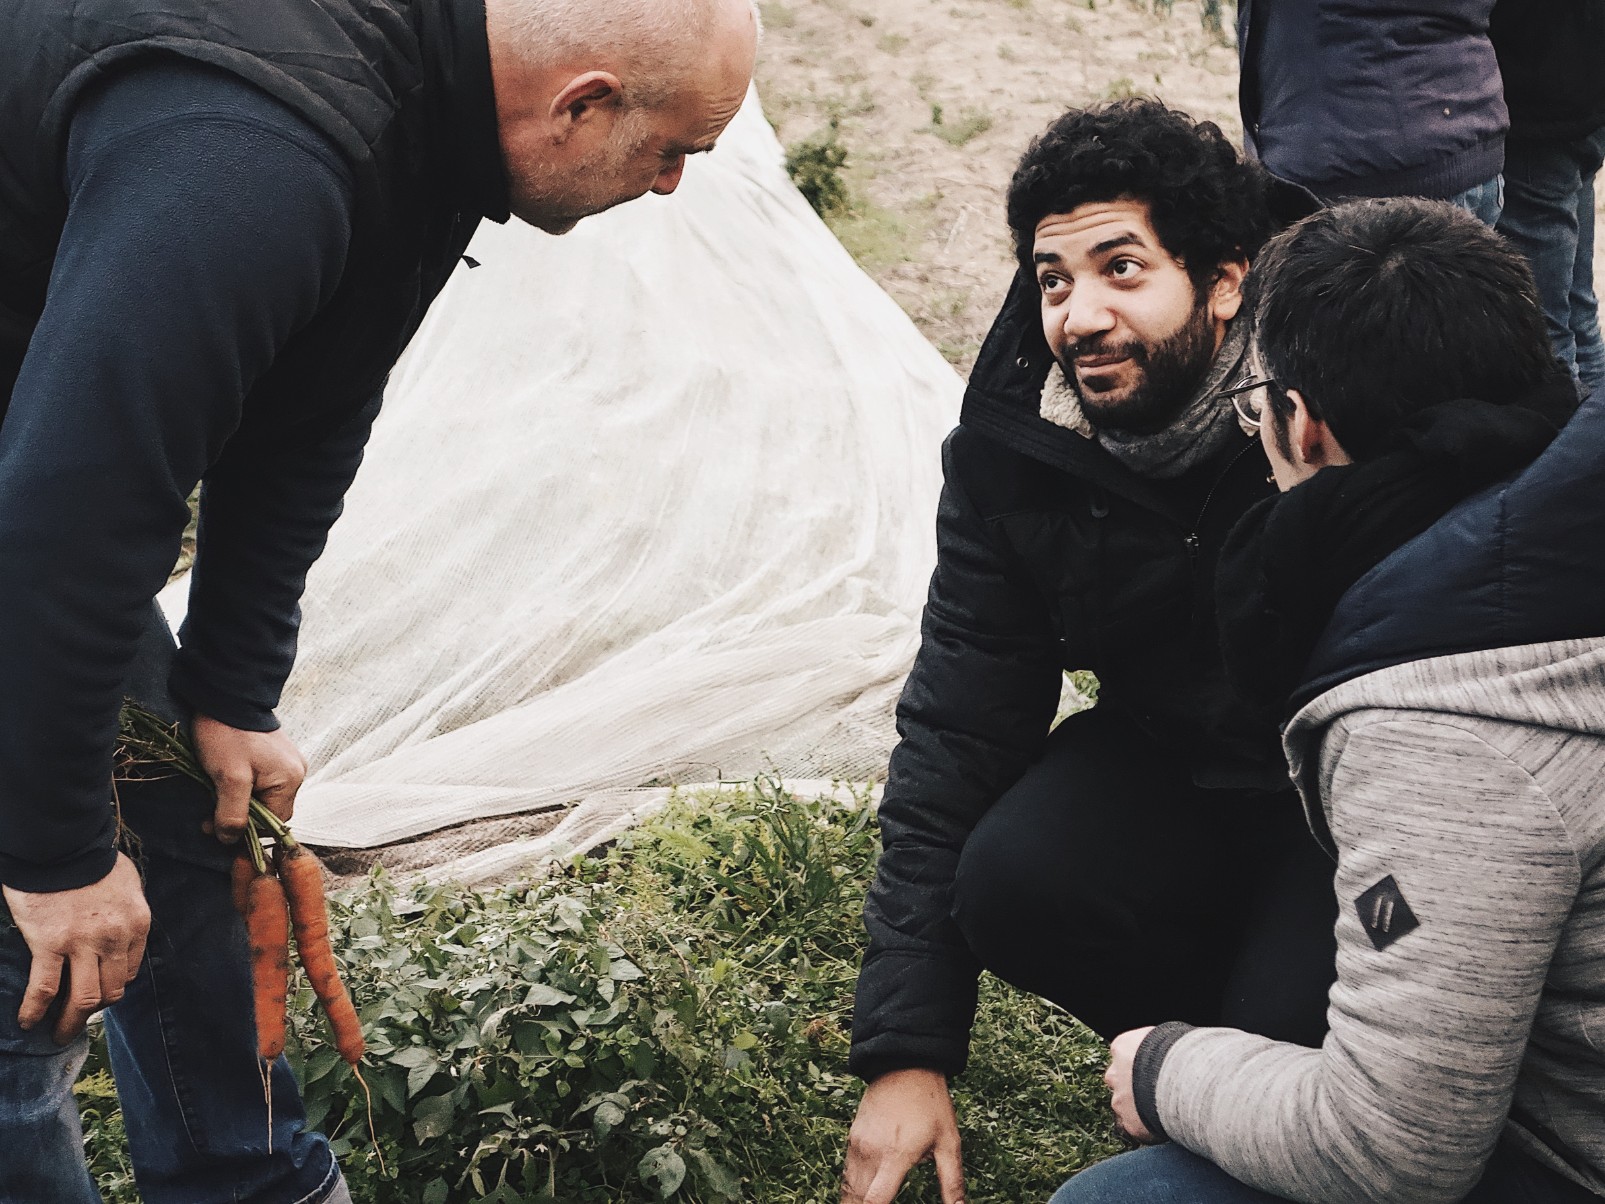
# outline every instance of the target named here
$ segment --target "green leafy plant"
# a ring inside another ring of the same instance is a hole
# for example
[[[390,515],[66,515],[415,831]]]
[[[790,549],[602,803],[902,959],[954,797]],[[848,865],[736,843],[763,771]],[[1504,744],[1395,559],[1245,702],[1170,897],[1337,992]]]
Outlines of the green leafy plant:
[[[368,1037],[375,1126],[386,1170],[369,1141],[363,1104],[314,1017],[306,984],[292,994],[290,1056],[301,1079],[310,1119],[329,1134],[359,1204],[623,1204],[659,1200],[701,1204],[741,1200],[785,1204],[832,1201],[859,1086],[846,1070],[852,991],[862,947],[860,913],[876,850],[876,825],[868,801],[799,800],[768,782],[747,790],[679,800],[600,859],[577,862],[555,880],[482,892],[439,886],[398,887],[381,874],[333,902],[331,920]],[[956,1086],[973,1202],[1043,1199],[1070,1171],[1115,1149],[1102,1087],[1103,1046],[1060,1011],[984,979],[972,1069]],[[135,1201],[99,1044],[79,1093],[88,1147],[107,1200]],[[911,1181],[911,1198],[928,1195],[934,1182],[925,1167]]]

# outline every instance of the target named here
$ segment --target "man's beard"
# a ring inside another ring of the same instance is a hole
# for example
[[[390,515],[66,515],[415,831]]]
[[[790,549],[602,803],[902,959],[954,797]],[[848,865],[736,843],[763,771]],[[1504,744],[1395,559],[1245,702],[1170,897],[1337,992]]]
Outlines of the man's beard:
[[[530,183],[521,190],[515,184],[512,208],[516,217],[552,235],[568,234],[582,219],[618,205],[623,200],[610,185],[644,147],[651,130],[636,112],[628,113],[613,138],[576,163],[558,168],[537,160],[526,164],[518,175]]]
[[[1100,336],[1071,343],[1058,356],[1066,379],[1082,405],[1083,414],[1094,428],[1136,434],[1155,434],[1176,419],[1193,398],[1205,378],[1216,354],[1215,334],[1207,303],[1200,301],[1175,333],[1150,346],[1139,342],[1111,343]],[[1123,400],[1103,402],[1083,388],[1075,368],[1075,358],[1083,356],[1127,357],[1139,372],[1137,383]]]

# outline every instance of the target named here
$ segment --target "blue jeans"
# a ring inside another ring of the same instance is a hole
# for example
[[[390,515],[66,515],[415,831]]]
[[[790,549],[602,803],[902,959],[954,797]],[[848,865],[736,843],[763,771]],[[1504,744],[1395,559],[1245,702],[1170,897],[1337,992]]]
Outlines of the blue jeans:
[[[1506,202],[1504,175],[1497,175],[1487,181],[1446,199],[1450,203],[1467,210],[1491,228],[1499,222],[1502,210]]]
[[[1243,1184],[1209,1161],[1171,1142],[1122,1154],[1088,1168],[1064,1184],[1054,1195],[1049,1204],[1282,1204],[1283,1199]],[[1497,1148],[1477,1186],[1462,1200],[1462,1204],[1599,1204],[1599,1197],[1503,1143]]]
[[[272,1126],[257,1058],[248,951],[243,925],[233,908],[228,885],[229,852],[199,826],[212,813],[210,794],[183,777],[118,785],[124,825],[133,836],[153,920],[145,960],[123,999],[104,1013],[107,1043],[140,1193],[147,1204],[335,1204],[350,1199],[323,1135],[307,1131],[297,1085],[282,1056],[271,1066]],[[85,1166],[77,1106],[71,1088],[89,1050],[86,1036],[62,1049],[50,1036],[50,1022],[23,1033],[15,1021],[31,963],[26,944],[0,907],[0,1204],[97,1204],[100,1199]],[[177,713],[163,686],[173,647],[165,628],[152,625],[130,691],[166,715]]]
[[[1594,283],[1595,178],[1605,157],[1605,127],[1572,141],[1517,142],[1506,145],[1506,207],[1498,223],[1499,232],[1528,257],[1533,269],[1554,350],[1578,378],[1585,396],[1605,385],[1605,345],[1602,341]]]

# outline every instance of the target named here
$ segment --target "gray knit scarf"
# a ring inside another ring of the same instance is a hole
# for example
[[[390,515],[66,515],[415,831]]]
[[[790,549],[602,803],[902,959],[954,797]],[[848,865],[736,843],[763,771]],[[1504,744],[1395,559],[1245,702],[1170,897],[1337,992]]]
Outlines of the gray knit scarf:
[[[1178,477],[1197,464],[1206,461],[1231,440],[1245,436],[1231,399],[1215,396],[1230,383],[1247,382],[1253,371],[1248,322],[1240,317],[1229,323],[1223,340],[1200,387],[1174,421],[1158,432],[1142,434],[1096,429],[1086,417],[1078,396],[1058,364],[1050,371],[1041,396],[1040,414],[1048,421],[1098,441],[1103,448],[1132,471],[1146,478],[1165,479]]]

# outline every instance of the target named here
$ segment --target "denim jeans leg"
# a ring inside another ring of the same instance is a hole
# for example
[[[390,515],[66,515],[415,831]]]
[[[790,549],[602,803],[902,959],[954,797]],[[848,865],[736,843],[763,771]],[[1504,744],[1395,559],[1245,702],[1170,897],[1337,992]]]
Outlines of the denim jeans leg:
[[[1053,1196],[1048,1204],[1280,1204],[1284,1200],[1243,1184],[1212,1163],[1172,1142],[1121,1154],[1083,1170],[1063,1185]]]
[[[1492,178],[1461,193],[1446,199],[1451,203],[1468,211],[1491,228],[1498,224],[1505,201],[1505,176],[1497,175]]]
[[[1507,148],[1506,174],[1507,184],[1506,205],[1496,229],[1527,258],[1533,272],[1554,353],[1575,373],[1577,353],[1572,317],[1572,300],[1581,240],[1579,197],[1582,182],[1575,157],[1564,142],[1515,142]]]
[[[65,1048],[54,1043],[48,1023],[26,1033],[18,1027],[16,1018],[32,962],[26,945],[0,903],[0,1204],[99,1204],[100,1198],[85,1165],[79,1114],[72,1088],[88,1052],[88,1039],[82,1036]]]
[[[1605,157],[1605,126],[1580,143],[1582,181],[1578,191],[1576,210],[1577,214],[1578,238],[1570,296],[1570,324],[1576,351],[1576,371],[1585,397],[1605,388],[1605,342],[1602,338],[1594,277],[1595,212],[1595,183]]]
[[[124,999],[106,1012],[107,1041],[139,1188],[145,1204],[315,1204],[339,1198],[344,1189],[324,1136],[307,1129],[297,1085],[283,1057],[275,1060],[265,1081],[256,1047],[247,937],[230,898],[228,871],[232,853],[200,828],[213,809],[210,793],[182,776],[119,784],[122,821],[132,836],[153,917],[146,960]],[[164,686],[173,645],[164,625],[153,625],[130,684],[130,692],[163,715],[180,717]]]
[[[323,1136],[307,1130],[298,1088],[283,1057],[274,1061],[266,1084],[257,1055],[247,937],[230,898],[227,851],[199,827],[212,810],[209,796],[185,778],[124,784],[121,792],[124,821],[137,838],[152,920],[145,965],[123,1000],[106,1012],[108,1048],[126,1124],[138,1185],[147,1204],[251,1201],[272,1204],[322,1200],[340,1179]]]

